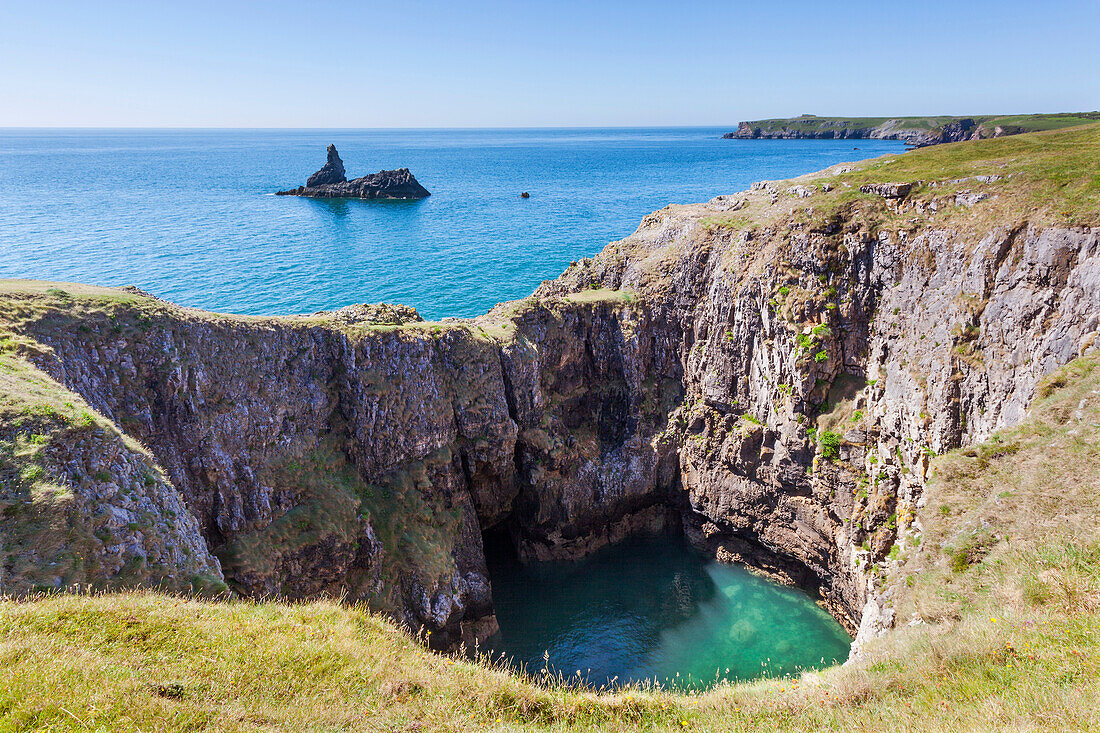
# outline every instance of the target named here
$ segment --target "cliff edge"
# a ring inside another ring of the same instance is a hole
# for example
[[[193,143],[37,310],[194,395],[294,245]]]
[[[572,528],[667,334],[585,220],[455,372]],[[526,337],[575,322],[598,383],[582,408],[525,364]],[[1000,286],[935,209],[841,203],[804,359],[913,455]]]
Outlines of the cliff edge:
[[[736,131],[724,134],[723,139],[876,139],[901,140],[918,147],[944,143],[976,140],[1070,127],[1100,121],[1100,112],[1081,113],[952,117],[948,116],[883,118],[867,117],[844,118],[803,115],[794,118],[747,121],[740,122]]]
[[[62,495],[95,510],[68,514],[92,540],[75,550],[62,533],[4,510],[4,529],[26,538],[4,546],[7,589],[163,584],[194,576],[210,577],[243,595],[361,599],[446,646],[478,640],[495,627],[481,532],[506,529],[522,558],[572,558],[634,532],[681,525],[696,545],[724,560],[744,562],[818,592],[833,614],[866,641],[894,623],[882,579],[921,543],[921,513],[932,459],[1023,421],[1041,380],[1062,365],[1096,350],[1100,297],[1100,128],[1081,128],[929,149],[842,166],[693,205],[667,207],[644,218],[637,232],[540,287],[532,297],[499,306],[480,318],[430,323],[385,307],[285,318],[244,318],[183,309],[136,291],[14,280],[1,285],[2,365],[49,387],[51,403],[29,389],[17,391],[3,419],[5,472],[21,477],[6,505],[36,512]],[[55,455],[44,430],[13,417],[86,402],[93,441],[67,434],[88,421],[65,408]],[[145,498],[151,530],[120,512]],[[103,444],[121,440],[127,457],[105,462]],[[57,565],[39,562],[43,537],[56,544]],[[137,554],[149,571],[127,577],[120,569]]]

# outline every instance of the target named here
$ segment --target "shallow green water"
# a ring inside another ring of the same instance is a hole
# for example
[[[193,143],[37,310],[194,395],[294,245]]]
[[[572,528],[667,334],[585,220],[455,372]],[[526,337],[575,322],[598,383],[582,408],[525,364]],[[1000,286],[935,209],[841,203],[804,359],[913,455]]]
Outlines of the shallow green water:
[[[680,537],[635,538],[603,550],[580,562],[522,564],[500,553],[490,552],[490,574],[501,633],[488,641],[488,648],[535,673],[546,667],[574,678],[579,670],[585,681],[596,686],[650,680],[681,688],[704,688],[719,679],[739,680],[788,674],[841,662],[847,658],[851,639],[837,622],[805,593],[757,577],[742,568],[710,561],[692,551]]]

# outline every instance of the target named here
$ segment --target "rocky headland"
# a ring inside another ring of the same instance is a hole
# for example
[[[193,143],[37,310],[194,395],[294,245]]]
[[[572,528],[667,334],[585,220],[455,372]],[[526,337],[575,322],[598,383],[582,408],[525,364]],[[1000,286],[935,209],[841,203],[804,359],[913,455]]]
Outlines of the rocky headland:
[[[308,178],[305,186],[283,191],[278,191],[276,195],[291,195],[318,198],[402,199],[413,200],[425,198],[431,195],[416,179],[407,168],[381,171],[351,180],[347,180],[343,163],[334,145],[330,144],[327,149],[327,160],[323,167]]]
[[[999,116],[874,118],[870,117],[845,118],[804,115],[795,118],[743,121],[739,123],[737,130],[723,135],[723,139],[874,139],[901,140],[917,147],[954,142],[984,139],[1073,126],[1100,121],[1100,112]]]
[[[246,318],[183,309],[138,291],[8,280],[0,289],[3,396],[0,405],[3,484],[4,576],[7,591],[144,585],[296,598],[335,596],[367,602],[445,647],[482,638],[496,627],[481,533],[501,530],[527,559],[573,558],[634,532],[680,525],[699,548],[819,592],[828,609],[863,642],[895,623],[882,580],[921,539],[920,514],[931,458],[1023,420],[1040,380],[1061,365],[1097,349],[1100,301],[1100,216],[1081,168],[1100,147],[1100,127],[925,150],[848,165],[689,206],[669,206],[644,218],[636,233],[542,285],[535,294],[474,319],[424,323],[410,308],[360,307],[302,317]]]

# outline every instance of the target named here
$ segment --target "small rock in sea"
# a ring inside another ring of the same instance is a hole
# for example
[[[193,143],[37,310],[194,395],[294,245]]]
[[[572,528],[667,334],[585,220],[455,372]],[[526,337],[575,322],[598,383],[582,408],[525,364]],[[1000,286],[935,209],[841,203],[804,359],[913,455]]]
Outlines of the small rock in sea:
[[[530,193],[525,191],[520,194],[521,198],[526,199],[530,198]]]

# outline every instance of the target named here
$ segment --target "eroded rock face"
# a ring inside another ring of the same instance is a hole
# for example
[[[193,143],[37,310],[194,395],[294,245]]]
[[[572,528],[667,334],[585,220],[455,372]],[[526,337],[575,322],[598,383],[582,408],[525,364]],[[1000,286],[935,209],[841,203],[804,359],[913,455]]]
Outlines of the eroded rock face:
[[[654,380],[653,373],[677,371],[675,340],[646,321],[645,309],[613,298],[532,302],[509,314],[442,326],[421,326],[414,310],[366,306],[303,318],[260,320],[194,316],[140,294],[135,304],[105,313],[50,309],[27,329],[49,352],[37,358],[39,365],[148,447],[188,507],[231,587],[245,595],[305,597],[348,594],[433,633],[437,645],[471,642],[495,629],[481,529],[505,522],[529,557],[574,557],[643,526],[664,522],[676,461],[670,444],[659,449],[650,444],[679,395],[679,380]]]
[[[664,209],[646,217],[636,234],[577,264],[525,301],[507,304],[476,320],[429,324],[402,309],[362,307],[304,318],[240,319],[186,311],[138,293],[108,310],[52,305],[18,328],[42,347],[28,358],[148,447],[189,511],[230,585],[243,594],[300,597],[347,593],[429,632],[440,647],[477,639],[495,628],[481,531],[506,528],[523,558],[573,558],[628,534],[682,522],[693,542],[721,559],[754,564],[779,578],[819,589],[834,614],[855,632],[866,608],[887,619],[874,588],[894,548],[912,541],[930,456],[1020,420],[1040,377],[1095,346],[1100,308],[1100,229],[990,224],[977,231],[933,224],[899,230],[877,225],[867,209],[846,209],[824,221],[777,217],[760,224],[715,224],[715,217],[773,207],[811,207],[828,189],[803,185],[807,195],[780,197],[765,184],[730,201]],[[927,202],[907,191],[899,197],[862,199],[853,206],[883,206],[884,222],[955,204],[954,192]]]
[[[983,133],[973,118],[961,118],[930,129],[914,126],[910,121],[903,119],[891,119],[876,125],[858,125],[846,120],[822,120],[814,126],[773,126],[766,129],[760,124],[743,121],[739,123],[737,130],[723,135],[723,139],[872,139],[901,140],[909,144],[919,147],[951,142],[982,139]],[[990,133],[986,132],[985,137],[999,137],[1005,132],[1000,126]]]
[[[0,379],[0,559],[5,595],[72,589],[99,591],[140,585],[176,591],[218,593],[225,591],[222,572],[185,501],[145,449],[94,414],[85,402],[27,364],[14,368],[7,364]]]
[[[868,231],[851,220],[813,230],[764,232],[769,241],[707,227],[702,207],[677,208],[651,217],[634,236],[575,268],[543,291],[550,293],[591,282],[648,292],[650,312],[682,322],[681,352],[685,398],[669,419],[680,428],[676,441],[692,539],[720,557],[748,562],[792,582],[817,585],[836,616],[855,632],[892,547],[910,540],[930,460],[936,453],[985,438],[992,430],[1019,422],[1040,378],[1095,345],[1100,306],[1100,228],[996,228],[979,236],[935,227],[909,232]]]

